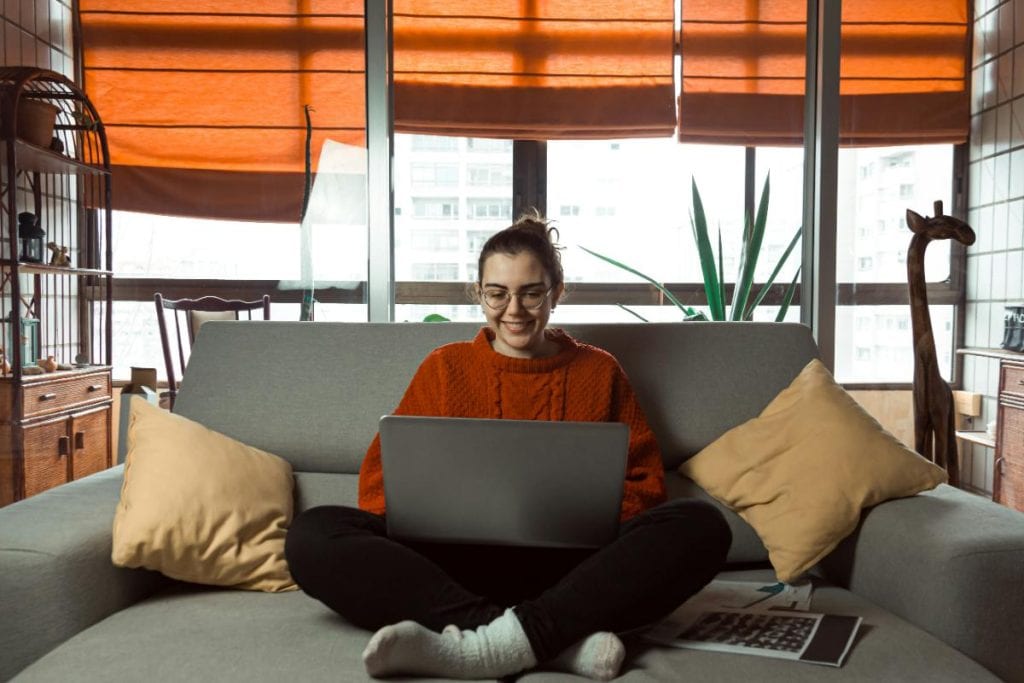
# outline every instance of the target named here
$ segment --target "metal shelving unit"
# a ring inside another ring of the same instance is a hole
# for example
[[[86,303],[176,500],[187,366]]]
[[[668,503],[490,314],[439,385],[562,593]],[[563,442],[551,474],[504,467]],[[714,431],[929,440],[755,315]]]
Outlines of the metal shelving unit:
[[[109,465],[112,264],[110,163],[105,131],[99,115],[80,87],[59,73],[32,67],[0,67],[0,345],[11,370],[0,369],[0,506]],[[54,249],[38,261],[26,260],[19,238],[19,214],[32,213]],[[56,110],[50,146],[27,138],[29,110]],[[61,370],[40,375],[37,361],[52,356]],[[71,263],[62,264],[48,258],[65,246]]]

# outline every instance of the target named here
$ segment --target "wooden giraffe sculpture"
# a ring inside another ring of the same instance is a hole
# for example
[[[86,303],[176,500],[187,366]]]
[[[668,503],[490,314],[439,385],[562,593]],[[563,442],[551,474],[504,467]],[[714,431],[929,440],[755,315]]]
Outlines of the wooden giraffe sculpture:
[[[923,217],[908,208],[906,215],[908,225],[913,233],[907,257],[908,276],[915,362],[913,392],[915,447],[918,453],[946,469],[950,485],[959,486],[959,467],[955,434],[954,404],[951,389],[940,375],[927,300],[924,260],[926,247],[932,240],[954,239],[965,245],[973,244],[976,236],[970,226],[958,219],[943,214],[942,202],[937,200],[934,204],[935,217]]]

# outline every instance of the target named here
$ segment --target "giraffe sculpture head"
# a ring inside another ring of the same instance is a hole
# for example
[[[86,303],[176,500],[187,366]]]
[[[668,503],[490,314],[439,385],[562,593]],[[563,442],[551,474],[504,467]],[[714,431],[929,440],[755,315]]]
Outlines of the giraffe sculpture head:
[[[911,230],[916,234],[921,235],[931,240],[953,239],[967,246],[973,244],[976,238],[973,229],[966,223],[954,217],[943,214],[942,200],[934,202],[935,217],[923,217],[908,208],[906,215],[907,222]]]

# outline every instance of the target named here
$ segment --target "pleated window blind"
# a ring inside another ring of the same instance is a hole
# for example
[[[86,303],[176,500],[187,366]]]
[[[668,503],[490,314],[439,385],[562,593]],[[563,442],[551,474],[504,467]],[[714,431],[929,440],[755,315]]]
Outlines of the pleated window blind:
[[[672,79],[674,29],[672,0],[570,0],[394,0],[395,130],[402,132],[523,139],[561,139],[666,136],[676,130],[681,141],[751,145],[802,143],[805,0],[682,0],[682,83],[677,107]],[[223,0],[179,4],[139,0],[79,0],[85,88],[106,123],[114,169],[114,201],[117,209],[176,215],[297,222],[301,200],[305,129],[303,105],[313,106],[314,162],[324,137],[359,145],[365,141],[365,72],[362,0]],[[966,0],[845,0],[843,18],[842,143],[878,145],[965,140],[968,126]]]
[[[522,139],[543,139],[670,136],[675,127],[673,76],[673,0],[636,0],[629,2],[590,0],[394,0],[395,127],[397,131]]]
[[[844,145],[887,145],[948,142],[955,143],[966,141],[969,123],[968,54],[969,7],[965,0],[844,0],[842,15],[840,81],[841,114],[840,143]],[[806,0],[682,0],[681,44],[682,78],[678,109],[678,136],[681,141],[750,145],[803,144]]]
[[[325,137],[353,144],[365,144],[365,106],[363,2],[352,0],[224,0],[178,3],[131,0],[80,0],[85,89],[103,118],[107,130],[113,169],[114,204],[117,209],[161,214],[287,222],[298,222],[303,189],[305,131],[304,104],[313,106],[313,160]]]

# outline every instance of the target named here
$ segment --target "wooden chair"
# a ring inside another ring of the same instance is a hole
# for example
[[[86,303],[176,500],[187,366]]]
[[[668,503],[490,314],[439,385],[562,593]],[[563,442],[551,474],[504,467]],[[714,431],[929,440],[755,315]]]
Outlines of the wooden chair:
[[[154,297],[168,384],[168,408],[172,410],[180,381],[179,377],[184,374],[187,359],[201,324],[211,320],[239,320],[244,312],[249,320],[255,319],[253,312],[263,310],[263,320],[270,320],[270,296],[266,295],[256,301],[228,300],[213,296],[207,296],[196,299],[165,299],[159,292]],[[167,310],[173,319],[173,342],[169,330]],[[176,347],[177,355],[173,354],[172,345]]]

